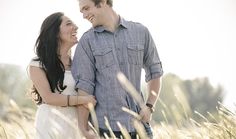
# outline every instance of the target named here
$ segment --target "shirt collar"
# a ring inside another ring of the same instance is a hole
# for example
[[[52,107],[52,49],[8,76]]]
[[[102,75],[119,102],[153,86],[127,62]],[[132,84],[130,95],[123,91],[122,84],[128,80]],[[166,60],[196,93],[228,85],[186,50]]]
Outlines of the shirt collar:
[[[119,16],[119,27],[129,28],[128,27],[128,22],[123,18]],[[94,31],[97,32],[102,32],[106,30],[103,26],[96,26],[98,27],[94,27]]]

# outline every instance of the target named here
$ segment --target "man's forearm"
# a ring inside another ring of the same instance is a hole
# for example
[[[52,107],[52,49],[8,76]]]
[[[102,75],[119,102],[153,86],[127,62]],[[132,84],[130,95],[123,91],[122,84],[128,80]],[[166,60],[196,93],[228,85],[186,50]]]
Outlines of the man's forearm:
[[[161,87],[161,78],[156,78],[151,80],[147,83],[147,91],[149,95],[148,96],[147,103],[152,104],[154,107],[159,96]]]
[[[77,106],[78,118],[78,124],[80,125],[78,125],[80,129],[83,133],[84,134],[88,129],[88,124],[89,110],[83,105],[79,105]],[[78,94],[84,96],[84,95],[88,95],[85,91],[81,90],[78,90]]]

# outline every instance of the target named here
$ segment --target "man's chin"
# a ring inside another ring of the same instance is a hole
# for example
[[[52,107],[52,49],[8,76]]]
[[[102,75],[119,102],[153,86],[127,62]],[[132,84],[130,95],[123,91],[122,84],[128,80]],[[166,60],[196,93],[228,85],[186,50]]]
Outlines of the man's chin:
[[[99,26],[95,23],[91,22],[92,26],[94,27]]]

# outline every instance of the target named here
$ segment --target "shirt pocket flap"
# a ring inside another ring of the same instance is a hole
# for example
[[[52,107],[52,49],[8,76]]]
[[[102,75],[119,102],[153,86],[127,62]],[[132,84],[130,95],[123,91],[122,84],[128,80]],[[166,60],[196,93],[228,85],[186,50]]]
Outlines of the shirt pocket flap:
[[[115,64],[115,62],[113,54],[112,48],[105,48],[103,49],[97,49],[93,51],[93,52],[95,59],[95,64],[97,68],[98,69],[102,69],[109,68],[110,66]]]
[[[128,43],[127,48],[131,50],[138,51],[144,50],[144,46],[143,45],[135,44],[129,44]]]
[[[100,49],[94,50],[94,55],[97,56],[101,56],[105,55],[113,50],[111,48],[107,48],[105,49]]]
[[[142,66],[143,62],[144,49],[144,45],[138,44],[128,44],[127,46],[128,60],[130,64]]]

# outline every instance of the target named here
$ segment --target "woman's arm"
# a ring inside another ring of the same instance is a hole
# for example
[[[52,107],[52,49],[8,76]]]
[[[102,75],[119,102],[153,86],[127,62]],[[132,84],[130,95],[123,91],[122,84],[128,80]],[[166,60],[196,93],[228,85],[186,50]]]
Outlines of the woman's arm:
[[[39,67],[31,66],[29,68],[29,72],[30,78],[32,81],[38,92],[42,98],[42,99],[44,103],[56,106],[68,106],[68,103],[70,106],[77,105],[91,103],[95,105],[96,101],[93,95],[86,96],[75,96],[71,95],[69,96],[61,94],[56,93],[52,93],[51,89],[50,88],[49,81],[47,80],[45,72],[40,68]],[[69,103],[68,101],[69,99]]]

